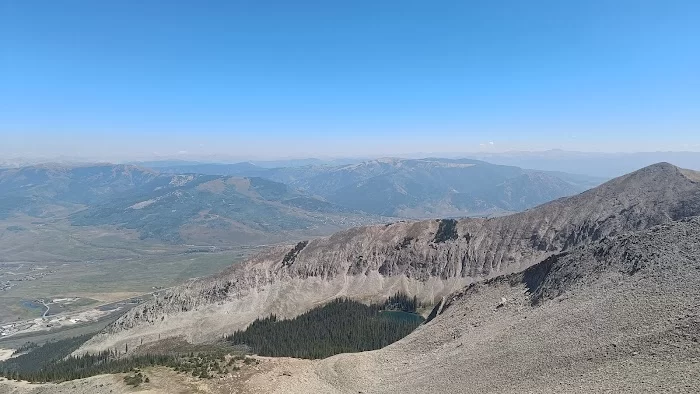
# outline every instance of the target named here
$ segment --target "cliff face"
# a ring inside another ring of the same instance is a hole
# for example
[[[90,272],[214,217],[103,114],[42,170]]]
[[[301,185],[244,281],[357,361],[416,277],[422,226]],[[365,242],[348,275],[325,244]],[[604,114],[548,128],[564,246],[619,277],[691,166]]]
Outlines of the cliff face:
[[[154,300],[132,310],[87,344],[83,349],[92,351],[143,338],[147,341],[169,336],[182,335],[193,341],[203,341],[243,327],[259,316],[275,313],[284,317],[290,317],[335,297],[344,296],[365,299],[385,297],[400,290],[428,302],[434,302],[474,281],[523,270],[555,254],[588,243],[631,231],[639,230],[700,214],[700,183],[697,174],[662,162],[613,180],[574,197],[560,199],[518,214],[492,219],[432,220],[356,228],[288,247],[276,247],[214,277],[198,279],[160,295]]]

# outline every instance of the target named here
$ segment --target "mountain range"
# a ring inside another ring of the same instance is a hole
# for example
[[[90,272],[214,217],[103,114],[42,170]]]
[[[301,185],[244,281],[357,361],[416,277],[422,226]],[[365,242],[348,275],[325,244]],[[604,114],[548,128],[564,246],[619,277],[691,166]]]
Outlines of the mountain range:
[[[130,165],[95,164],[91,165],[45,165],[0,169],[0,219],[19,214],[37,217],[64,219],[74,226],[111,226],[136,231],[141,238],[172,243],[207,244],[212,245],[269,243],[327,234],[345,228],[366,224],[384,222],[390,217],[408,218],[495,215],[527,209],[550,200],[578,193],[597,183],[597,179],[583,176],[527,170],[470,160],[424,159],[420,160],[385,159],[338,166],[307,166],[267,168],[252,164],[167,166],[151,169]]]
[[[235,176],[253,176],[262,177],[289,185],[305,193],[318,197],[335,204],[377,215],[412,218],[491,215],[520,211],[563,196],[572,195],[602,183],[602,178],[556,172],[534,171],[511,166],[494,165],[480,160],[431,158],[412,159],[384,158],[337,166],[322,165],[270,168],[261,167],[247,162],[232,164],[196,164],[159,167],[160,171],[175,173],[196,173]]]
[[[326,233],[330,231],[379,220],[364,213],[359,213],[301,193],[283,184],[256,177],[251,178],[193,174],[180,175],[162,174],[155,171],[130,165],[92,165],[76,166],[43,165],[32,167],[0,170],[0,217],[18,214],[42,217],[65,217],[73,226],[91,226],[110,225],[137,231],[143,239],[154,239],[159,241],[215,244],[220,243],[249,243],[285,239],[296,232],[308,235]]]
[[[128,344],[129,348],[173,336],[183,337],[192,342],[205,342],[244,327],[258,317],[271,314],[288,319],[315,306],[341,296],[364,300],[382,299],[400,290],[426,303],[435,304],[468,286],[503,275],[521,272],[548,259],[615,238],[700,215],[700,174],[665,163],[660,163],[637,171],[575,196],[556,200],[521,213],[500,217],[413,221],[356,228],[293,245],[275,247],[216,276],[198,279],[160,294],[152,301],[132,310],[84,346],[81,351],[95,351]],[[653,260],[654,256],[646,256],[638,264]]]

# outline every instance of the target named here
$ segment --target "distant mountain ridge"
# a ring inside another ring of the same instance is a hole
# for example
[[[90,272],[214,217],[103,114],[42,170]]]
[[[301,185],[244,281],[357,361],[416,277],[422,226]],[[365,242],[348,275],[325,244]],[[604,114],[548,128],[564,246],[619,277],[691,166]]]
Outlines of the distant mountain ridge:
[[[383,158],[359,163],[336,166],[329,165],[276,168],[263,168],[247,162],[234,164],[201,164],[189,166],[162,167],[158,170],[176,173],[190,172],[234,176],[259,176],[290,185],[311,195],[319,196],[332,203],[374,214],[412,218],[489,215],[523,210],[557,198],[572,195],[602,183],[602,179],[565,173],[525,170],[517,167],[496,165],[477,160],[432,158],[416,159]]]
[[[137,192],[147,185],[150,189],[165,186],[169,180],[159,176],[156,171],[137,167],[132,165],[96,165],[88,164],[77,166],[72,166],[57,164],[44,164],[35,166],[7,169],[0,169],[0,219],[14,212],[21,212],[36,216],[46,214],[46,207],[52,205],[66,206],[71,205],[87,205],[128,192]]]
[[[278,241],[290,236],[297,237],[301,234],[321,234],[359,224],[375,222],[382,220],[301,193],[286,185],[256,177],[234,177],[194,174],[161,174],[155,171],[130,165],[103,165],[76,166],[46,165],[0,170],[0,218],[19,213],[35,216],[53,215],[53,206],[65,208],[71,213],[68,218],[72,224],[82,226],[113,225],[138,231],[142,238],[176,242],[226,243],[230,242],[243,243],[266,241]]]
[[[112,226],[135,231],[141,238],[174,243],[191,243],[215,245],[271,243],[328,234],[345,228],[386,221],[398,217],[407,218],[489,216],[524,210],[554,199],[575,194],[588,188],[595,180],[570,174],[525,170],[515,167],[494,165],[476,160],[457,160],[433,158],[411,160],[386,158],[338,166],[320,165],[274,168],[263,168],[251,163],[172,166],[150,169],[127,164],[48,164],[0,170],[0,219],[19,214],[42,217],[65,217],[75,226]]]

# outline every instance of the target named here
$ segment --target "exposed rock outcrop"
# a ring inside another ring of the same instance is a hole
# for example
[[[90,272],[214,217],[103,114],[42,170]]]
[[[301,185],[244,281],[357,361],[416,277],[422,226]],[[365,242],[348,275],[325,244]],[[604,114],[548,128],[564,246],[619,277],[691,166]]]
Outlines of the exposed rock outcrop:
[[[418,393],[433,392],[456,393],[508,393],[663,392],[695,393],[700,391],[700,282],[700,218],[696,217],[606,239],[577,247],[535,265],[524,271],[476,283],[448,297],[440,315],[401,340],[378,351],[339,355],[318,361],[288,360],[296,366],[294,375],[282,381],[273,379],[284,368],[290,368],[285,363],[245,382],[243,390],[276,393]]]

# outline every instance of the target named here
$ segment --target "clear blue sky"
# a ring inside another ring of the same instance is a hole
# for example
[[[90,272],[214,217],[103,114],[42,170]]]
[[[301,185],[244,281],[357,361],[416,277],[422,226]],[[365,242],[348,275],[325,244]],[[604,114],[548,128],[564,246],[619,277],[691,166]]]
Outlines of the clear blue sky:
[[[609,151],[672,149],[700,150],[700,1],[648,0],[564,1],[252,1],[62,1],[0,0],[0,156],[44,155],[91,156],[111,159],[162,154],[225,154],[262,157],[339,155],[556,148]]]

